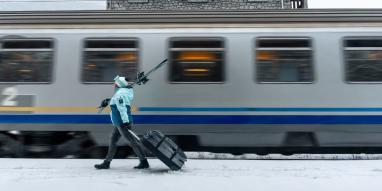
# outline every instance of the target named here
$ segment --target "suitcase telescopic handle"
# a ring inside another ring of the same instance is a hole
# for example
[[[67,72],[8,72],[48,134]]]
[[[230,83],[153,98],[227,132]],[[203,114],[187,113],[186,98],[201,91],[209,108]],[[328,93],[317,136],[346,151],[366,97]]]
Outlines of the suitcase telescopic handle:
[[[127,130],[139,141],[141,141],[139,137],[131,130]]]

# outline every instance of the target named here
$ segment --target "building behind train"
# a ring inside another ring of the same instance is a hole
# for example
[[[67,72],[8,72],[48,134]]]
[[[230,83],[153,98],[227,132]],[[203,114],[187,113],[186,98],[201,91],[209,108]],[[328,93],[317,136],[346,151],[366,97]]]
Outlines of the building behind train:
[[[308,8],[307,0],[107,0],[107,10],[120,10],[135,11],[139,10],[148,11],[153,11],[157,10],[164,11],[198,11],[202,10],[206,11],[227,10],[246,10],[269,9],[301,9]]]

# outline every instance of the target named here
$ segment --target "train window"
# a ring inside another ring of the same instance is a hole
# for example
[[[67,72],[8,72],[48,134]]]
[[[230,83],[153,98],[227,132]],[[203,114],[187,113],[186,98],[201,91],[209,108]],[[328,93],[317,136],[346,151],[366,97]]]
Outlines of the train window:
[[[131,81],[135,79],[138,71],[138,40],[130,38],[116,39],[85,39],[85,46],[82,81],[85,83],[106,83],[113,82],[113,78],[117,75],[124,76],[128,77]]]
[[[169,57],[170,69],[169,78],[171,82],[178,83],[218,83],[224,81],[224,66],[223,68],[224,60],[224,42],[222,38],[194,37],[185,38],[177,37],[170,40],[170,53]]]
[[[360,38],[356,37],[354,38],[345,38],[344,42],[345,48],[344,46],[345,62],[346,74],[345,74],[347,82],[382,82],[382,37],[376,38]]]
[[[258,38],[257,41],[256,51],[257,81],[263,83],[311,83],[313,80],[313,68],[312,49],[311,40],[307,38]]]
[[[20,83],[18,82],[27,83],[48,83],[52,81],[53,50],[53,40],[49,39],[6,39],[2,41],[0,49],[0,83]]]

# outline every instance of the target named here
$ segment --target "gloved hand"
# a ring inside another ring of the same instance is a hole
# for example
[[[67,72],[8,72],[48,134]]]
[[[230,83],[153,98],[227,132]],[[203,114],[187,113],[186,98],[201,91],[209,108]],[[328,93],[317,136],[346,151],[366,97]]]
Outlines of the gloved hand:
[[[130,123],[123,123],[121,126],[121,128],[126,128],[130,130],[131,130],[131,126]]]
[[[111,98],[108,98],[104,99],[101,103],[101,104],[99,108],[103,108],[108,106],[110,99]]]
[[[133,88],[133,86],[129,84],[130,85],[128,85],[125,87],[129,89]]]

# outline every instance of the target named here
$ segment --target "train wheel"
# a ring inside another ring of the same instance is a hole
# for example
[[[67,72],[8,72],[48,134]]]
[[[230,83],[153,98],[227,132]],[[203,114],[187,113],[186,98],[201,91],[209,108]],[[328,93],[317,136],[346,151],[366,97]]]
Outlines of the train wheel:
[[[71,136],[65,141],[56,146],[52,156],[55,158],[69,157],[74,158],[87,158],[89,157],[85,157],[95,146],[95,144],[91,137],[90,137],[88,133],[84,132],[73,132]]]
[[[9,136],[4,134],[0,134],[0,157],[22,157],[23,153],[23,146],[21,143]]]

